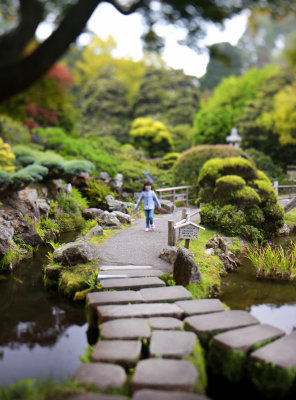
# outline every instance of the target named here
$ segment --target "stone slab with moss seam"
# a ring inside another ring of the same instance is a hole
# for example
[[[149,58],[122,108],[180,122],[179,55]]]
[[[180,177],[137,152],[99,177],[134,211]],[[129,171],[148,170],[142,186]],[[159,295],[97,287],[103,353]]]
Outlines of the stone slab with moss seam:
[[[136,363],[141,355],[141,351],[142,345],[140,341],[136,340],[106,340],[102,341],[99,341],[94,347],[91,353],[91,361],[98,362],[105,362],[118,363],[124,366],[130,366]]]
[[[171,331],[165,331],[157,330],[152,333],[150,345],[150,356],[153,357],[157,356],[161,356],[165,358],[180,358],[188,356],[192,353],[196,342],[196,336],[193,332]]]
[[[104,279],[104,276],[108,276],[125,275],[128,277],[132,278],[141,277],[160,277],[163,275],[163,271],[162,271],[155,269],[141,269],[143,270],[137,269],[130,269],[128,270],[115,270],[103,271],[99,271],[98,275],[98,279]]]
[[[182,318],[183,312],[179,307],[174,304],[166,303],[150,303],[148,304],[135,304],[125,305],[105,306],[101,306],[97,307],[98,316],[100,321],[102,322],[114,319],[127,318],[138,318],[161,317],[167,317]]]
[[[118,290],[137,289],[141,289],[147,287],[163,287],[166,285],[163,281],[156,277],[149,277],[145,278],[134,278],[112,279],[106,279],[101,281],[101,283],[102,289],[109,290]]]
[[[280,399],[284,398],[288,395],[291,395],[291,398],[295,398],[296,392],[296,331],[292,331],[294,332],[251,353],[251,362],[249,365],[249,376],[259,391],[274,399]]]
[[[105,265],[100,267],[100,271],[104,271],[121,270],[142,270],[151,269],[154,267],[150,266],[144,266],[126,265],[124,266],[120,265],[116,266],[112,265],[108,266]]]
[[[144,390],[137,391],[132,398],[132,400],[209,400],[209,398],[202,395],[192,393],[180,392],[163,391],[159,390],[155,390],[143,389]]]
[[[220,300],[216,299],[197,299],[199,300],[178,301],[176,304],[181,308],[184,310],[185,315],[189,316],[191,315],[206,314],[220,312],[226,311],[222,304]]]
[[[100,335],[102,339],[118,339],[125,340],[129,339],[129,340],[141,338],[146,339],[150,338],[151,334],[151,331],[149,327],[147,319],[133,318],[129,318],[127,319],[119,319],[106,322],[103,323],[100,328]]]
[[[133,391],[146,388],[147,389],[176,390],[181,390],[189,392],[193,391],[199,376],[198,372],[191,362],[184,360],[147,359],[139,362],[136,367],[135,373],[131,380],[131,387]]]
[[[207,345],[210,339],[217,333],[238,328],[243,327],[259,324],[258,320],[245,311],[233,310],[229,311],[207,314],[191,316],[185,319],[185,326],[190,329],[197,333],[203,345]]]
[[[67,399],[70,400],[126,400],[126,396],[114,395],[108,395],[92,393],[82,393],[69,398]]]
[[[180,300],[190,299],[192,298],[192,294],[186,289],[182,286],[166,286],[168,287],[158,288],[152,288],[144,289],[140,290],[140,293],[144,300],[144,302],[163,302],[167,301],[168,302]]]
[[[151,329],[156,330],[179,330],[183,328],[183,322],[178,319],[170,317],[153,317],[155,318],[150,318],[149,317],[148,322],[150,325]]]
[[[75,374],[74,379],[81,383],[85,383],[92,384],[96,386],[102,390],[115,389],[119,389],[123,387],[126,381],[127,377],[125,371],[121,366],[105,363],[83,363],[79,368]]]
[[[257,347],[261,347],[273,340],[277,339],[285,334],[283,331],[277,328],[266,324],[255,325],[244,328],[224,332],[214,337],[211,344],[208,358],[209,366],[212,372],[217,375],[222,375],[231,382],[238,382],[243,380],[246,376],[246,372],[248,361],[248,352]]]
[[[130,290],[121,291],[92,292],[87,295],[88,303],[92,308],[96,307],[100,305],[125,304],[132,303],[139,303],[143,302],[143,299],[139,292]]]

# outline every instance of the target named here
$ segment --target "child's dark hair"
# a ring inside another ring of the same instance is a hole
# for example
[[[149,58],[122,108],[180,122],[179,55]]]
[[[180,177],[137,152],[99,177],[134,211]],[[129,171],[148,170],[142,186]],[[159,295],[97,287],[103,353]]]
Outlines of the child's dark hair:
[[[145,191],[146,189],[145,190],[146,186],[151,186],[151,190],[153,190],[153,188],[151,182],[147,181],[146,181],[143,186],[142,191]]]

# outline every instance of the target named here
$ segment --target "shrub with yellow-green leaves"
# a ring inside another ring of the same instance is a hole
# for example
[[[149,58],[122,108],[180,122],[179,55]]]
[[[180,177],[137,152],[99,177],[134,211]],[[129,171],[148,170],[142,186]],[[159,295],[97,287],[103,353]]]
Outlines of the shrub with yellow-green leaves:
[[[11,146],[7,143],[4,142],[2,138],[0,138],[0,169],[8,172],[12,172],[16,169],[15,168],[13,164],[15,159],[15,156],[11,149]]]
[[[201,222],[205,225],[218,228],[222,232],[226,234],[239,235],[250,241],[257,242],[275,235],[282,226],[284,222],[284,213],[282,208],[277,204],[277,197],[270,181],[264,173],[256,169],[254,165],[249,161],[245,159],[237,157],[231,157],[229,158],[218,158],[207,161],[201,170],[198,181],[200,188],[199,197],[198,201],[202,202],[207,204],[201,209]]]

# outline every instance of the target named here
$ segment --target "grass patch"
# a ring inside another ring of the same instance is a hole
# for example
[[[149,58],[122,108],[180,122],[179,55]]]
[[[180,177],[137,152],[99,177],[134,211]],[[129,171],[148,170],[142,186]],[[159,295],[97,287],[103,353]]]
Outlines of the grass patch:
[[[287,223],[290,228],[294,231],[296,231],[296,208],[285,214],[284,219],[285,219],[285,223]]]

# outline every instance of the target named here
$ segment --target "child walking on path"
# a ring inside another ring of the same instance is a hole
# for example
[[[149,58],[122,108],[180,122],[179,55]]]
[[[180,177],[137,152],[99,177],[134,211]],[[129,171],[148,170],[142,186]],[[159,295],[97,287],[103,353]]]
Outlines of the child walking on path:
[[[151,229],[155,231],[155,226],[153,218],[154,216],[155,201],[156,203],[158,208],[162,208],[161,207],[160,203],[154,191],[150,182],[146,182],[143,187],[141,194],[138,201],[136,205],[136,209],[138,209],[143,199],[144,201],[144,208],[146,219],[146,227],[145,231],[148,232],[151,224]]]

